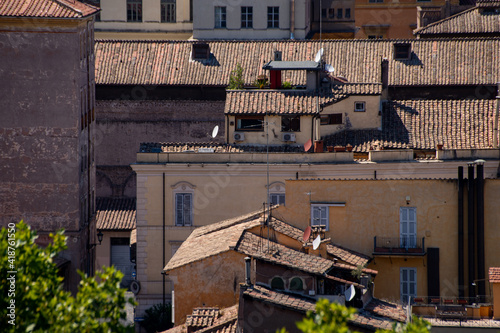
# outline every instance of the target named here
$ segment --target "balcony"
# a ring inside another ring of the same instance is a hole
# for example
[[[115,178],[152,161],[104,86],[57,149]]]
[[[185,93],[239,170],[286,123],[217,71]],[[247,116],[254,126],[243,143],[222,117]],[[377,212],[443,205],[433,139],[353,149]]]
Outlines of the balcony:
[[[422,256],[426,254],[425,249],[425,237],[420,238],[404,237],[380,237],[374,236],[374,248],[373,255],[382,256],[392,256],[396,255],[403,256]]]
[[[455,319],[465,320],[472,319],[492,319],[492,301],[491,296],[484,295],[472,298],[465,297],[461,298],[453,297],[435,297],[419,296],[411,297],[411,310],[412,314],[429,319],[440,319],[444,320]]]

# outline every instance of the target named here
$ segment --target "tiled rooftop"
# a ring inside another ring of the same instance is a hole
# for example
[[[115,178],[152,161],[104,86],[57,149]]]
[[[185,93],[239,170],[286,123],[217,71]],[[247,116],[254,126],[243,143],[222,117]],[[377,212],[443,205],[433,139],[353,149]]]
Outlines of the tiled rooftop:
[[[485,34],[500,35],[500,13],[496,12],[491,13],[487,12],[483,12],[479,7],[474,7],[439,21],[433,23],[414,31],[415,35],[432,35],[455,34]],[[482,7],[489,7],[489,5],[481,4]]]
[[[110,198],[98,197],[96,200],[96,225],[98,230],[133,230],[136,226],[136,198]]]
[[[341,260],[349,264],[354,266],[365,265],[370,261],[370,257],[352,250],[344,248],[340,246],[333,244],[327,244],[327,253],[332,256]]]
[[[144,153],[155,152],[175,153],[188,152],[198,152],[199,149],[207,149],[205,148],[213,149],[215,153],[266,153],[266,146],[262,145],[242,145],[224,144],[202,143],[161,143],[149,142],[147,143],[141,143],[140,148],[140,152],[146,152]],[[302,145],[283,145],[275,146],[269,145],[269,152],[304,152],[304,149]]]
[[[499,8],[500,6],[500,1],[498,0],[477,0],[476,2],[476,6],[479,7],[494,7]]]
[[[211,59],[208,63],[191,60],[192,41],[95,41],[96,58],[95,63],[97,84],[186,85],[227,86],[231,72],[239,62],[244,70],[244,81],[251,86],[260,74],[269,74],[261,67],[274,58],[274,51],[281,51],[283,61],[306,61],[313,60],[318,50],[323,46],[325,62],[335,67],[335,74],[347,78],[349,82],[372,83],[381,83],[381,59],[388,58],[388,81],[390,86],[431,85],[463,85],[496,84],[500,79],[500,62],[496,61],[495,55],[500,53],[500,39],[457,39],[440,40],[336,40],[316,41],[312,40],[240,41],[207,41],[210,47]],[[410,60],[394,60],[393,45],[396,41],[411,44],[412,56]],[[283,75],[283,81],[290,81],[293,85],[305,84],[305,73],[301,71],[285,71]]]
[[[270,91],[262,90],[244,90],[234,91],[228,90],[226,97],[225,114],[267,114],[314,114],[317,112],[318,102],[317,96],[314,92],[297,90],[288,90],[284,91],[274,90]],[[351,95],[375,95],[381,93],[381,84],[343,84],[341,85],[335,85],[331,91],[327,92],[322,92],[319,97],[320,106],[325,106],[339,101]]]
[[[182,325],[177,326],[161,333],[187,333],[189,326],[190,332],[207,333],[235,333],[237,325],[238,305],[236,305],[223,309],[215,308],[194,308],[192,314],[187,316],[186,323]]]
[[[354,147],[353,151],[366,152],[371,148],[376,149],[397,149],[402,148],[425,149],[436,149],[437,144],[442,143],[445,149],[469,149],[492,148],[494,143],[494,127],[496,104],[496,100],[469,99],[471,100],[403,100],[389,101],[387,110],[382,113],[382,130],[347,130],[324,138],[325,145],[345,145],[350,144]]]
[[[402,306],[397,304],[373,298],[365,307],[365,310],[379,316],[391,318],[391,319],[402,322],[406,320],[406,313]]]
[[[489,270],[489,282],[492,283],[500,283],[500,267],[490,267]]]
[[[81,18],[95,13],[100,9],[91,5],[80,2],[76,0],[0,0],[0,16],[13,17],[61,18]]]

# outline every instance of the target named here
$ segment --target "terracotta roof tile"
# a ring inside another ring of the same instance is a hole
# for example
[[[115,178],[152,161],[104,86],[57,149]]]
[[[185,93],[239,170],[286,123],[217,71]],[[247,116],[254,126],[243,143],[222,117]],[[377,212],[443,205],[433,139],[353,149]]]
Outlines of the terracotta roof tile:
[[[315,114],[317,111],[318,103],[317,94],[313,92],[304,91],[298,90],[277,91],[275,90],[249,90],[227,91],[225,110],[225,114],[239,114],[243,113],[252,114]],[[334,86],[331,90],[322,92],[319,97],[319,101],[321,106],[332,104],[341,100],[351,95],[373,95],[381,93],[381,84],[343,84]]]
[[[489,270],[489,282],[492,283],[500,283],[500,267],[490,267]]]
[[[235,333],[237,325],[238,305],[236,305],[223,309],[215,308],[197,308],[193,309],[192,315],[188,315],[185,324],[177,326],[161,333],[187,333],[189,326],[191,332],[195,331],[199,333]]]
[[[332,256],[354,266],[365,265],[370,261],[370,257],[352,250],[333,244],[327,244],[327,253]]]
[[[74,0],[0,0],[0,16],[13,17],[30,17],[63,18],[80,18],[91,15],[99,11],[99,8]]]
[[[402,322],[406,320],[406,313],[404,309],[400,305],[386,301],[381,300],[373,298],[364,308],[365,310],[382,317],[387,317],[392,319],[398,321]]]
[[[500,7],[500,1],[498,0],[477,0],[476,2],[476,6],[479,7],[496,7],[496,8]]]
[[[253,285],[245,290],[243,293],[243,297],[247,297],[265,302],[268,302],[273,304],[278,305],[295,310],[300,312],[315,311],[315,306],[316,300],[313,298],[309,298],[301,296],[288,294],[263,287],[264,286]]]
[[[439,21],[433,23],[414,31],[416,35],[427,35],[460,34],[491,34],[498,35],[500,32],[500,13],[496,12],[483,12],[483,10],[477,7],[474,7]],[[490,4],[481,5],[481,7],[489,7]]]
[[[140,144],[140,152],[157,152],[174,153],[189,152],[196,153],[201,148],[203,149],[208,148],[213,149],[215,153],[266,153],[266,146],[260,145],[241,145],[225,144],[203,143],[161,143],[149,142]],[[269,146],[269,152],[304,152],[304,148],[303,145],[282,145],[278,146]]]
[[[312,40],[276,41],[207,41],[210,47],[211,59],[208,63],[190,60],[193,41],[95,41],[96,57],[95,63],[97,84],[188,85],[227,86],[231,72],[239,62],[244,69],[244,81],[251,86],[260,74],[267,74],[261,67],[274,57],[274,50],[282,51],[284,61],[305,61],[314,59],[316,52],[323,46],[325,51],[324,60],[335,68],[336,75],[341,75],[351,82],[380,83],[381,73],[381,59],[387,58],[389,62],[389,85],[394,86],[423,85],[462,85],[495,84],[500,80],[500,64],[493,56],[500,53],[499,38],[483,39],[460,39],[432,40],[427,39],[407,40],[336,40],[316,41]],[[393,47],[394,42],[403,42],[411,44],[412,60],[394,60]],[[301,71],[287,71],[282,73],[283,81],[289,81],[294,85],[305,84],[305,74]]]
[[[98,197],[96,200],[96,225],[98,230],[131,230],[136,228],[136,198],[108,198]]]
[[[371,148],[398,149],[406,148],[419,149],[435,149],[438,143],[443,144],[445,149],[477,149],[492,148],[494,143],[495,100],[471,99],[467,100],[399,100],[388,102],[388,108],[382,112],[382,130],[375,129],[361,130],[346,130],[324,138],[325,145],[345,145],[350,144],[354,147],[354,151],[367,151]]]

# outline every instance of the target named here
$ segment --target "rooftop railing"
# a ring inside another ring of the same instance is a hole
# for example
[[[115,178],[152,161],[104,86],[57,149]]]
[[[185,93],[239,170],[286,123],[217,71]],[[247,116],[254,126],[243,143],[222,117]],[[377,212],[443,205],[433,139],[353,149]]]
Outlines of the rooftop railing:
[[[374,236],[374,255],[425,255],[425,237],[420,238],[412,237],[382,237]]]

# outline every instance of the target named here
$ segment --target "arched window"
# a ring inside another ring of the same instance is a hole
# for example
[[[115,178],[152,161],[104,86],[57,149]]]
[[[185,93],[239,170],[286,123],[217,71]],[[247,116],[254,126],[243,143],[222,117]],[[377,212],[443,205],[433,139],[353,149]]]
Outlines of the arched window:
[[[303,283],[302,279],[299,277],[295,277],[290,280],[290,286],[289,290],[299,291],[303,291],[304,290]]]
[[[283,290],[285,289],[284,284],[284,280],[280,277],[274,277],[271,281],[271,288],[274,289]]]

